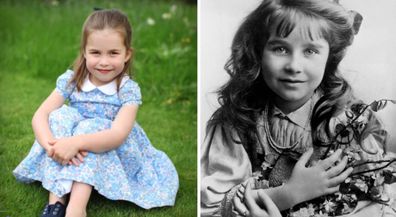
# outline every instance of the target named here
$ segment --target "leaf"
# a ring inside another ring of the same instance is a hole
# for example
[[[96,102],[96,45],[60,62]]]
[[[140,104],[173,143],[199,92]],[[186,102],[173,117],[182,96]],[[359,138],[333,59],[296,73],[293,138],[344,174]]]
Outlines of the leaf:
[[[396,100],[380,99],[382,100],[378,100],[371,103],[370,106],[371,109],[376,112],[380,110],[381,110],[386,107],[387,103],[390,102],[393,104],[396,104]]]
[[[378,100],[380,101],[375,101],[370,104],[371,109],[376,112],[384,108],[386,104],[386,101],[384,104],[382,100]]]
[[[348,117],[346,118],[353,119],[354,115],[353,112],[346,110],[345,113],[345,115]]]
[[[383,172],[384,178],[384,180],[385,178],[384,183],[389,184],[395,183],[396,182],[396,178],[392,172],[393,171],[385,170]]]
[[[395,100],[391,100],[383,99],[382,100],[378,100],[371,103],[370,106],[371,109],[376,112],[383,109],[384,108],[385,108],[388,102],[393,102],[391,103],[396,104],[396,101]]]

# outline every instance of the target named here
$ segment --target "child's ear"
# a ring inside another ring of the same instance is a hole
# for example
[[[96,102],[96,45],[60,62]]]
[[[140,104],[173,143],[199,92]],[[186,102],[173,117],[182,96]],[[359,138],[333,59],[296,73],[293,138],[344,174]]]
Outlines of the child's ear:
[[[126,62],[133,57],[133,48],[132,47],[128,49],[127,50],[125,60],[124,62]]]

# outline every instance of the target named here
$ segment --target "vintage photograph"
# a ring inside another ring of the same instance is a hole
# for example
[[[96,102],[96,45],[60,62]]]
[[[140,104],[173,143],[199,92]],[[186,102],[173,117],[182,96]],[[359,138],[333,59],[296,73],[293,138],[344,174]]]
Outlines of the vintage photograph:
[[[395,137],[396,117],[396,63],[396,41],[394,37],[396,29],[392,23],[396,18],[393,12],[396,8],[396,2],[391,0],[372,1],[342,0],[275,0],[219,1],[201,1],[199,17],[200,25],[199,99],[200,123],[200,216],[224,216],[315,217],[334,216],[379,217],[396,215],[396,141]]]

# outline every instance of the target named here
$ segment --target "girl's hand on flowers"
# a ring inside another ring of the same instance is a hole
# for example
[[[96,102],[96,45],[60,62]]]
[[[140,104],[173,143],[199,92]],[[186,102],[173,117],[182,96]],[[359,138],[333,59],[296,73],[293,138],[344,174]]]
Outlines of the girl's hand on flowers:
[[[247,184],[244,195],[245,199],[245,204],[248,208],[248,212],[246,216],[255,217],[281,217],[281,214],[278,208],[271,199],[265,192],[264,189],[253,189],[255,183],[251,182]]]
[[[334,193],[339,191],[339,184],[343,182],[352,172],[353,168],[349,168],[344,170],[347,164],[347,158],[345,155],[340,162],[338,162],[343,151],[339,149],[326,159],[318,161],[316,165],[309,167],[306,166],[313,152],[312,148],[304,153],[296,164],[292,172],[292,174],[285,186],[290,193],[294,203],[296,204],[324,195]]]
[[[53,149],[53,154],[52,158],[59,163],[63,165],[65,165],[69,163],[69,161],[71,161],[73,157],[77,155],[79,151],[76,144],[75,143],[70,137],[66,138],[63,138],[55,140],[49,141],[49,145],[51,145]]]

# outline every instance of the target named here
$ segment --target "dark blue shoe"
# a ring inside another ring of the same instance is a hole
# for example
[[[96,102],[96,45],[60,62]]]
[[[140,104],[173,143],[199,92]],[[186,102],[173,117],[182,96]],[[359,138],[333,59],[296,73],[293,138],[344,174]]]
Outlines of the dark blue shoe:
[[[52,205],[47,204],[42,213],[41,217],[65,217],[66,207],[66,206],[59,202],[54,203],[56,204],[50,204]]]

